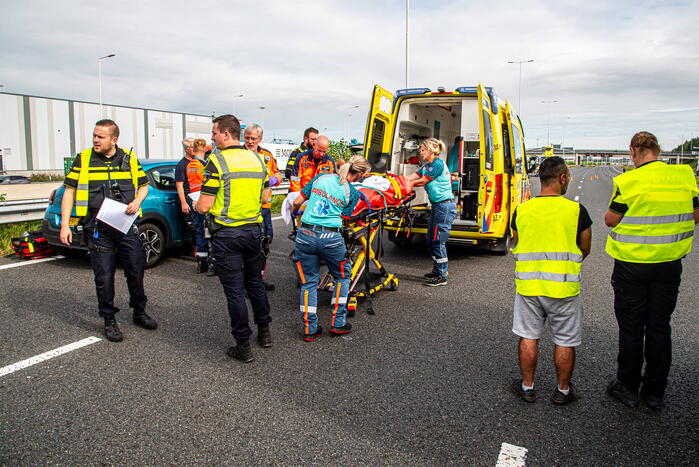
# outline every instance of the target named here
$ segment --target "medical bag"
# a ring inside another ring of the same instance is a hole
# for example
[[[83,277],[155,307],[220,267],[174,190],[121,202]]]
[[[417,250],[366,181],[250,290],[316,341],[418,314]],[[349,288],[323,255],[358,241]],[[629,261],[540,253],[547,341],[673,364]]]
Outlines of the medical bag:
[[[52,246],[48,243],[41,230],[26,232],[20,237],[14,238],[11,239],[11,245],[16,255],[20,256],[20,258],[37,259],[56,255],[56,253]]]

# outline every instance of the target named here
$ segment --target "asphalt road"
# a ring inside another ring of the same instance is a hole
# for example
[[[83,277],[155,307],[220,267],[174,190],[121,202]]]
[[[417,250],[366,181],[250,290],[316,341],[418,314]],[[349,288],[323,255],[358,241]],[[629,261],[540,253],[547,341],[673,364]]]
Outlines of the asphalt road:
[[[610,279],[612,260],[603,252],[607,229],[602,222],[611,189],[612,168],[577,168],[567,197],[582,201],[593,217],[593,250],[583,265],[584,335],[573,377],[582,398],[568,407],[553,407],[547,399],[556,386],[550,339],[543,338],[536,384],[541,397],[536,404],[526,404],[510,394],[509,385],[518,374],[516,337],[511,333],[514,261],[511,255],[498,258],[459,245],[449,249],[451,274],[448,287],[424,288],[421,277],[432,265],[421,244],[405,250],[387,243],[385,264],[401,278],[398,291],[382,291],[375,297],[376,316],[358,311],[352,335],[339,338],[322,337],[311,344],[301,341],[297,291],[288,255],[292,247],[282,221],[275,221],[276,235],[267,276],[278,286],[271,294],[274,346],[267,351],[255,346],[255,362],[245,365],[226,357],[225,350],[232,343],[222,291],[217,279],[193,274],[193,261],[171,257],[145,275],[150,311],[161,327],[153,333],[132,325],[124,281],[119,276],[116,303],[125,310],[118,317],[126,341],[116,344],[103,340],[0,378],[0,465],[296,464],[495,465],[503,442],[528,448],[527,465],[696,465],[699,452],[699,364],[699,344],[697,248],[684,261],[683,285],[673,319],[674,359],[665,408],[658,413],[645,408],[629,409],[610,399],[603,390],[615,371],[617,328],[613,315]],[[93,335],[102,338],[91,271],[86,259],[65,259],[0,270],[0,368]],[[327,327],[330,296],[325,294],[320,319]],[[533,179],[533,192],[538,192],[538,179]]]

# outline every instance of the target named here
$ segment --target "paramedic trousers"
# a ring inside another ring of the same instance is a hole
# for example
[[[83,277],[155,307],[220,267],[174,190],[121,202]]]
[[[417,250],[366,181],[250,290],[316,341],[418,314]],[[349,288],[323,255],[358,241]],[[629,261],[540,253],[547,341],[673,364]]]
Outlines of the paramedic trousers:
[[[670,318],[676,305],[682,270],[681,260],[659,263],[632,263],[616,260],[611,280],[614,291],[614,309],[619,328],[619,343],[617,379],[629,390],[637,392],[642,382],[644,393],[662,398],[665,391],[672,358]],[[642,374],[644,355],[646,366]]]
[[[448,274],[448,260],[446,247],[446,243],[449,237],[452,224],[456,217],[456,203],[452,200],[446,200],[444,201],[432,204],[426,237],[426,242],[428,250],[431,255],[434,262],[433,269],[437,271],[444,277]]]
[[[258,325],[271,323],[270,308],[267,295],[261,275],[264,262],[264,258],[261,247],[261,224],[247,224],[239,227],[222,227],[212,233],[210,258],[224,291],[231,323],[231,332],[236,341],[244,341],[250,338],[252,332],[249,326],[248,310],[245,299],[245,291],[248,294],[254,316],[254,322]]]
[[[346,323],[346,308],[351,271],[351,267],[348,259],[344,240],[340,232],[326,231],[319,227],[314,228],[300,227],[296,236],[295,257],[297,270],[301,282],[300,305],[301,317],[304,323],[304,334],[314,334],[317,329],[318,320],[317,315],[317,294],[319,281],[320,259],[324,260],[334,281],[334,288],[331,300],[332,311],[331,327],[343,327]]]
[[[147,299],[143,285],[145,262],[145,252],[140,237],[137,225],[133,225],[126,234],[92,218],[85,224],[85,229],[88,236],[88,244],[91,264],[94,274],[98,304],[98,311],[100,316],[105,317],[112,316],[121,310],[114,306],[115,289],[114,285],[117,257],[121,260],[130,296],[129,306],[134,309],[145,310]]]
[[[273,236],[273,226],[271,217],[272,217],[270,208],[262,208],[261,211],[266,236],[269,237],[269,242],[271,243]]]
[[[205,237],[205,215],[196,212],[193,207],[194,203],[192,199],[187,196],[187,200],[194,223],[195,229],[195,238],[193,239],[197,257],[204,257],[208,256],[208,251],[209,247],[207,239]]]

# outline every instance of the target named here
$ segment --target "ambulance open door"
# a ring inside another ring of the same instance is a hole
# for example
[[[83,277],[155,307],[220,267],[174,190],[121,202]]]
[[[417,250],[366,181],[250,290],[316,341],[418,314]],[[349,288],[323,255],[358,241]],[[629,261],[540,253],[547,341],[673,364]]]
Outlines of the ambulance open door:
[[[393,101],[393,95],[376,84],[373,90],[365,134],[364,141],[364,154],[371,166],[373,172],[384,173],[388,170],[390,162],[391,143],[394,123],[394,117],[392,113]]]
[[[480,182],[478,199],[479,203],[477,220],[480,232],[485,233],[492,231],[493,214],[493,210],[496,192],[495,171],[495,151],[493,137],[493,131],[494,121],[491,101],[487,92],[483,85],[479,83],[477,89],[480,131]]]

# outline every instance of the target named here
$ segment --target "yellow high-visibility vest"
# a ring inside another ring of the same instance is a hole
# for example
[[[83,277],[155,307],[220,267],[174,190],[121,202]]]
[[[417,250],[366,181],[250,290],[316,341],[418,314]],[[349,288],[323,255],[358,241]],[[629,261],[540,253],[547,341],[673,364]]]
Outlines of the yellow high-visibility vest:
[[[245,149],[236,148],[234,149],[225,149],[218,154],[211,154],[210,159],[217,169],[220,177],[220,185],[210,212],[215,222],[230,227],[238,226],[250,223],[262,223],[261,213],[262,195],[267,174],[267,168],[264,162],[255,152]]]
[[[534,197],[516,208],[516,222],[518,238],[518,245],[511,250],[516,260],[515,279],[517,293],[526,296],[545,296],[555,298],[565,298],[580,294],[580,274],[583,255],[577,244],[577,234],[580,205],[561,196]]]
[[[628,262],[645,263],[655,263],[673,261],[683,257],[691,251],[694,232],[693,198],[699,191],[691,168],[687,165],[667,165],[661,162],[655,162],[614,177],[614,195],[619,191],[620,195],[613,199],[628,205],[628,210],[623,216],[619,224],[613,228],[608,237],[606,245],[606,252],[615,259]]]
[[[75,201],[76,216],[81,217],[87,216],[88,211],[89,185],[90,180],[106,180],[108,175],[101,169],[97,171],[90,167],[90,162],[93,150],[91,147],[82,151],[79,156],[81,162]],[[129,158],[130,177],[134,187],[134,198],[138,190],[138,163],[136,154],[131,151],[124,156]],[[110,176],[115,179],[123,178],[117,173],[110,173]],[[139,208],[139,215],[142,213]]]

